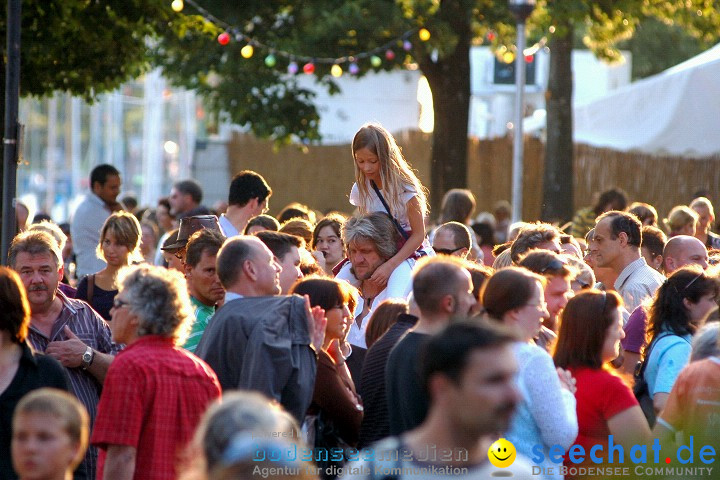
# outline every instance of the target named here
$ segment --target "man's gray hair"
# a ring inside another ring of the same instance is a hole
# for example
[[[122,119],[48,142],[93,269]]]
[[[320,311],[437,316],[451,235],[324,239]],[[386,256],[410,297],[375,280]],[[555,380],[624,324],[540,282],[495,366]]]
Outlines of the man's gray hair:
[[[128,302],[128,309],[138,317],[139,323],[137,331],[137,336],[157,335],[173,339],[176,345],[184,343],[194,319],[185,279],[179,271],[144,264],[123,268],[120,272],[118,281],[121,292],[126,292],[125,297]]]
[[[58,271],[63,264],[62,255],[56,240],[49,232],[36,229],[22,232],[15,236],[11,243],[8,254],[8,264],[15,270],[18,253],[27,253],[31,255],[46,254],[50,254],[55,260]]]
[[[62,231],[58,225],[48,220],[44,220],[38,223],[32,224],[26,230],[39,231],[43,231],[51,235],[57,241],[60,251],[64,249],[67,242],[67,235]]]
[[[347,247],[358,241],[372,241],[375,245],[378,253],[383,259],[387,260],[393,257],[398,251],[398,242],[400,235],[392,219],[385,212],[373,212],[348,219],[343,226],[342,231],[342,239]]]
[[[246,432],[259,435],[266,435],[271,432],[293,439],[299,438],[299,429],[293,417],[279,405],[260,393],[251,391],[234,391],[223,394],[222,401],[217,401],[207,409],[198,426],[193,441],[193,445],[201,447],[205,457],[207,473],[214,469],[220,462],[224,453],[234,437],[239,433]]]

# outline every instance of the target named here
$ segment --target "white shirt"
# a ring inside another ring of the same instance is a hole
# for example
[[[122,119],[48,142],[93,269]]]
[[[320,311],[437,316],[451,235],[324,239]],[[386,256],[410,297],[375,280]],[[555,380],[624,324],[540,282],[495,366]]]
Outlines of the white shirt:
[[[226,238],[230,238],[231,236],[235,236],[241,234],[235,227],[227,218],[225,214],[221,214],[219,220],[219,224],[222,231]]]
[[[665,277],[647,264],[644,258],[640,257],[626,266],[619,275],[614,284],[615,289],[622,297],[627,311],[631,312],[642,303],[647,300],[652,299],[657,289],[665,281]]]
[[[244,298],[244,295],[243,295],[228,291],[226,291],[226,292],[223,305],[224,304],[226,304],[231,301],[236,299],[243,298]]]
[[[111,212],[103,200],[90,191],[79,205],[73,215],[71,226],[71,234],[73,242],[73,248],[76,255],[76,274],[78,279],[86,275],[96,273],[105,268],[106,263],[97,257],[96,250],[99,243],[101,229]]]

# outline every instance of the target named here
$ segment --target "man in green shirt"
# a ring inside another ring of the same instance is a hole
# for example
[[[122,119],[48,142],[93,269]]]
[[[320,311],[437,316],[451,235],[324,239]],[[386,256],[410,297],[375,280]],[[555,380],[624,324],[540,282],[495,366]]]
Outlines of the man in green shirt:
[[[207,229],[203,229],[194,233],[188,240],[184,267],[189,293],[195,316],[191,331],[183,347],[189,351],[194,352],[211,318],[215,312],[216,305],[223,299],[225,292],[216,272],[216,259],[218,251],[226,238],[220,232]]]

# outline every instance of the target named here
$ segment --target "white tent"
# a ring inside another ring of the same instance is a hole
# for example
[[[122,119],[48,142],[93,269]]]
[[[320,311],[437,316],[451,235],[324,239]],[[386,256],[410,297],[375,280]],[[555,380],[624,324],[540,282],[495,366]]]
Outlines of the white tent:
[[[636,151],[652,154],[703,157],[720,154],[720,43],[701,54],[661,73],[621,88],[600,99],[575,108],[574,142],[624,151]]]

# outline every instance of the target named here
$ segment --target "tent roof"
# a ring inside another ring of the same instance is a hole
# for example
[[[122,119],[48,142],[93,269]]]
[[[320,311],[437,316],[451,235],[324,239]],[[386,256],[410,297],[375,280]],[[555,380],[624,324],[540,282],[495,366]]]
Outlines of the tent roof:
[[[614,91],[605,97],[575,108],[575,120],[574,137],[575,142],[610,148],[622,151],[638,151],[646,153],[696,157],[703,157],[720,154],[720,136],[717,131],[720,118],[720,43],[699,55],[654,76],[638,81]]]

